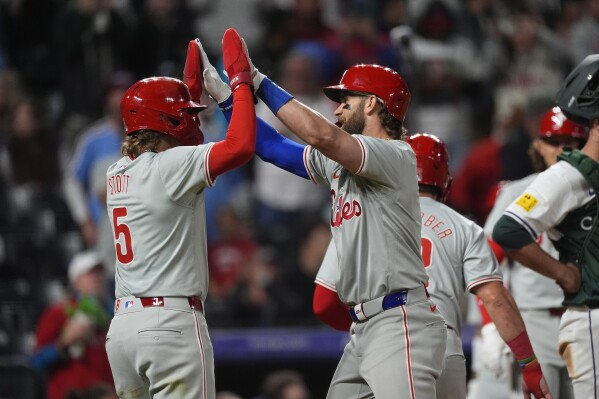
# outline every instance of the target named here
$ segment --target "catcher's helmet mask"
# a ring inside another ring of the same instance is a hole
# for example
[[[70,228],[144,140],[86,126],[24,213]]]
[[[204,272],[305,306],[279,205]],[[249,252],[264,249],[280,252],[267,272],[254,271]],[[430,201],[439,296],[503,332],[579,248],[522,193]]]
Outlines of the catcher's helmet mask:
[[[568,119],[585,126],[590,126],[593,120],[599,118],[599,54],[595,54],[588,56],[579,64],[574,68],[565,80],[556,96],[556,102]]]

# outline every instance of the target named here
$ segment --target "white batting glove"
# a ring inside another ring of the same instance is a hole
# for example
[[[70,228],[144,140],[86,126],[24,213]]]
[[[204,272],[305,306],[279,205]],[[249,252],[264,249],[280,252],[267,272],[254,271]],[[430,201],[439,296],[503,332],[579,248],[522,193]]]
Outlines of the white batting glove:
[[[205,52],[199,39],[195,38],[195,42],[199,48],[201,62],[203,69],[202,76],[203,74],[204,87],[208,94],[218,103],[222,103],[230,97],[231,93],[231,88],[222,80],[215,67],[210,62]]]
[[[259,88],[262,81],[266,76],[257,69],[252,62],[244,39],[242,38],[243,47],[247,57],[250,66],[252,79],[253,80],[254,92],[257,92]]]
[[[507,380],[509,378],[513,361],[513,356],[510,349],[505,343],[499,334],[494,323],[488,323],[481,328],[481,343],[480,347],[481,353],[481,364],[498,378]]]

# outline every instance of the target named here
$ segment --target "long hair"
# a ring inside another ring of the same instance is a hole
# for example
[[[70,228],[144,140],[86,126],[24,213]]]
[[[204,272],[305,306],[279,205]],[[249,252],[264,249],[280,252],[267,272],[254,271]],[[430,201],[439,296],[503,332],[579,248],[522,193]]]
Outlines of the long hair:
[[[380,110],[378,114],[382,125],[393,140],[404,140],[407,136],[407,131],[404,127],[402,122],[394,117],[390,114],[385,106],[381,106]]]
[[[156,152],[156,150],[160,141],[164,135],[161,133],[151,130],[140,130],[140,131],[129,134],[121,146],[121,153],[132,158],[136,158],[141,154],[145,152]]]

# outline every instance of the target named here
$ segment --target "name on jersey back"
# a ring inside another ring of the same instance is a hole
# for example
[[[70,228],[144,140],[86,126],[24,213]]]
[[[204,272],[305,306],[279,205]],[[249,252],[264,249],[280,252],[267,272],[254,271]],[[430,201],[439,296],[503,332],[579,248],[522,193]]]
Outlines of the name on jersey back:
[[[422,226],[428,228],[436,235],[441,239],[442,239],[453,234],[451,227],[445,227],[445,222],[439,218],[434,215],[428,215],[421,211],[421,220]]]
[[[118,174],[109,177],[107,182],[108,186],[108,195],[112,195],[120,193],[126,193],[128,190],[128,185],[130,176],[125,174],[121,175],[122,174]]]

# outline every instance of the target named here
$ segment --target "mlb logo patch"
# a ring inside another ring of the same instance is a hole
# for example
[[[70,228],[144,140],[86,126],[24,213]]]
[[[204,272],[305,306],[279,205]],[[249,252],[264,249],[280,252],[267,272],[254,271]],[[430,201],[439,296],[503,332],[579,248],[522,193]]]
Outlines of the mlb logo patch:
[[[124,305],[126,309],[129,308],[131,308],[133,306],[134,302],[133,300],[127,300],[126,302],[125,300],[125,305]]]

